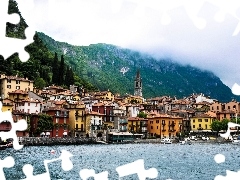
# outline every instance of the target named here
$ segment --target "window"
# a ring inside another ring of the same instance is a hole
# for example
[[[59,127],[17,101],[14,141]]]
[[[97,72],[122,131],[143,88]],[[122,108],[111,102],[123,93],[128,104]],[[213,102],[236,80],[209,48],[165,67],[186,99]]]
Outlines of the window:
[[[162,124],[165,124],[165,120],[162,120]]]
[[[78,130],[78,124],[76,124],[76,130]]]
[[[28,103],[28,106],[30,106],[30,103]]]
[[[66,125],[66,118],[64,118],[64,122]]]
[[[11,83],[11,79],[7,79],[7,83]]]
[[[74,120],[78,121],[78,116],[75,116],[76,119]]]
[[[194,118],[193,123],[195,123],[195,119]]]
[[[11,85],[7,85],[7,88],[10,89],[11,89]]]
[[[153,129],[153,126],[151,126],[151,129]]]
[[[20,80],[16,80],[16,84],[20,84]]]
[[[217,106],[217,110],[219,110],[219,106]]]
[[[198,122],[202,122],[202,119],[198,119]]]
[[[193,128],[195,128],[195,125],[193,125]]]
[[[158,130],[158,125],[157,128]]]
[[[205,119],[205,122],[208,122],[208,119]]]
[[[156,123],[159,123],[159,120],[156,120]]]
[[[201,124],[199,124],[199,128],[201,128]]]
[[[59,119],[57,117],[56,119],[56,123],[59,123]]]
[[[16,89],[20,89],[20,86],[16,86]]]
[[[205,129],[207,129],[207,125],[205,125]]]

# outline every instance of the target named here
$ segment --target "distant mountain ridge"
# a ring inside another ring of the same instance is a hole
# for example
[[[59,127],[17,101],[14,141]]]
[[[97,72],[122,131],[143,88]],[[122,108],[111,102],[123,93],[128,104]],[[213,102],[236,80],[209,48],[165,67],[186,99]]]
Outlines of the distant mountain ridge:
[[[165,95],[180,97],[188,96],[193,93],[202,93],[212,98],[217,99],[221,102],[227,102],[233,99],[240,100],[238,96],[233,95],[230,88],[224,84],[223,84],[221,80],[211,72],[201,70],[198,68],[187,65],[186,66],[164,59],[159,60],[152,57],[151,56],[127,49],[124,49],[113,45],[105,44],[94,44],[87,46],[74,46],[64,42],[58,42],[43,33],[38,33],[39,37],[51,52],[56,52],[59,54],[64,54],[66,63],[73,68],[76,73],[93,84],[101,90],[105,90],[109,89],[113,92],[123,95],[127,93],[132,95],[134,91],[134,79],[136,75],[137,69],[139,69],[143,85],[143,96],[147,98]]]

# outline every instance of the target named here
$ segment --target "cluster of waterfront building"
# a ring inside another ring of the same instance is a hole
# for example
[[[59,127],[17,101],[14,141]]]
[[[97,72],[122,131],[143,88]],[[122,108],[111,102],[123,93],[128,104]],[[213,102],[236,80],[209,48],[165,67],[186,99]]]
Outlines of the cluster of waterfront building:
[[[7,76],[3,74],[0,75],[0,89],[2,105],[2,111],[11,111],[13,119],[16,122],[21,119],[25,119],[30,122],[30,128],[25,131],[17,131],[19,137],[33,136],[62,137],[96,137],[125,135],[126,138],[134,135],[143,138],[156,137],[161,138],[165,137],[169,138],[173,138],[182,134],[191,132],[200,133],[212,133],[211,123],[216,120],[231,119],[236,118],[240,109],[240,103],[234,100],[227,103],[222,103],[217,100],[204,96],[204,94],[192,94],[181,99],[175,97],[165,96],[146,99],[142,98],[142,82],[138,71],[134,83],[134,95],[125,94],[123,97],[118,94],[113,94],[110,90],[99,92],[86,92],[86,90],[73,85],[66,89],[54,85],[39,89],[34,88],[33,81],[15,76]],[[53,129],[47,129],[40,133],[37,133],[38,123],[38,119],[41,114],[47,114],[51,116],[54,127]],[[9,131],[12,125],[7,121],[0,123],[0,131]]]

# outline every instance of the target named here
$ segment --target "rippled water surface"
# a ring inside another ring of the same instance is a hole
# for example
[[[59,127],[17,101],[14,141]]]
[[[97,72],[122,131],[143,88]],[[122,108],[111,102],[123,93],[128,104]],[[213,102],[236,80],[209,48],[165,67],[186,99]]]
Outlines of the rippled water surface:
[[[155,167],[159,172],[158,180],[162,179],[185,180],[194,179],[209,180],[220,174],[226,176],[226,169],[234,171],[240,170],[240,146],[229,144],[198,144],[186,145],[172,144],[168,145],[158,144],[120,144],[118,145],[85,145],[73,146],[33,147],[25,147],[19,151],[12,149],[8,149],[0,152],[1,158],[2,159],[8,156],[13,156],[15,160],[15,165],[13,168],[3,169],[7,180],[14,180],[26,178],[22,170],[23,164],[31,164],[34,168],[33,174],[40,174],[46,172],[43,162],[46,159],[51,159],[59,157],[62,149],[69,151],[74,155],[71,159],[73,163],[73,169],[67,172],[63,171],[61,167],[61,161],[57,161],[48,165],[51,179],[80,179],[79,173],[82,168],[95,169],[97,173],[104,171],[109,171],[109,179],[119,179],[116,171],[115,170],[118,166],[133,162],[139,159],[144,159],[145,163],[145,169]],[[219,153],[224,155],[226,159],[224,163],[217,164],[214,160],[214,156]],[[122,178],[123,180],[138,179],[137,175],[134,175]],[[48,153],[52,149],[56,150],[55,154]]]

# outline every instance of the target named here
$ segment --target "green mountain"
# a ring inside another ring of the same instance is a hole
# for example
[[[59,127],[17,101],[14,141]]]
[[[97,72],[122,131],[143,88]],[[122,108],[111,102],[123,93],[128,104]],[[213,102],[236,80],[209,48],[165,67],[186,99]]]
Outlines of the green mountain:
[[[233,95],[230,88],[223,84],[221,80],[211,72],[200,70],[200,69],[189,65],[185,66],[167,59],[156,59],[148,55],[127,49],[107,44],[94,44],[87,46],[74,46],[64,42],[58,42],[43,33],[38,33],[38,35],[46,45],[51,52],[64,53],[64,56],[69,66],[73,67],[75,72],[81,77],[92,83],[101,90],[105,90],[109,89],[115,93],[119,93],[122,95],[126,93],[134,94],[134,79],[138,68],[142,78],[143,88],[143,96],[147,98],[165,95],[175,96],[181,98],[184,96],[188,96],[193,93],[202,93],[223,102],[231,101],[233,99],[239,99],[239,97]]]
[[[0,73],[8,75],[17,75],[20,77],[27,77],[35,82],[35,86],[39,88],[49,85],[53,84],[61,85],[67,87],[72,84],[83,85],[86,89],[91,90],[97,89],[90,83],[81,78],[75,73],[73,71],[66,63],[61,53],[57,54],[49,50],[38,36],[37,32],[34,37],[34,42],[25,48],[30,55],[30,59],[24,63],[20,61],[17,52],[10,57],[5,60],[1,55],[0,58]],[[7,23],[6,29],[6,33],[8,37],[12,37],[17,38],[24,39],[25,37],[24,31],[28,26],[23,17],[22,17],[17,5],[17,2],[13,0],[9,0],[9,4],[8,13],[16,13],[20,15],[20,23],[16,25]],[[58,59],[61,55],[61,61]]]
[[[176,96],[179,98],[195,93],[202,93],[223,102],[229,101],[233,99],[240,101],[239,97],[233,95],[230,89],[222,83],[220,79],[210,72],[201,70],[197,68],[189,66],[184,66],[166,59],[155,59],[148,55],[111,45],[105,44],[96,44],[88,46],[74,46],[67,43],[58,42],[42,33],[36,33],[33,43],[26,47],[27,52],[30,54],[30,58],[26,63],[22,63],[19,59],[17,53],[5,60],[0,55],[0,73],[4,73],[8,75],[16,75],[28,78],[35,81],[35,86],[40,87],[54,83],[58,85],[68,86],[70,82],[80,86],[83,86],[89,90],[105,90],[109,89],[115,93],[125,94],[126,93],[133,94],[134,89],[133,82],[137,70],[140,69],[143,85],[143,96],[146,98],[165,95]],[[13,0],[9,0],[9,13],[18,13],[22,19],[18,25],[7,23],[7,37],[25,38],[24,31],[27,25],[18,9],[17,3]],[[57,59],[61,56],[61,60]]]

